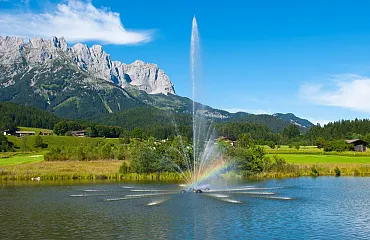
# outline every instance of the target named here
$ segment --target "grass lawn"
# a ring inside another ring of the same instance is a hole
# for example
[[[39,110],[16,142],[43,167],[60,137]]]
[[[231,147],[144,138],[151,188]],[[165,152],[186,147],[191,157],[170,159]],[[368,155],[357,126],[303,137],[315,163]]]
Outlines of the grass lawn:
[[[0,158],[0,166],[15,165],[20,164],[31,163],[40,162],[44,160],[43,153],[36,153],[34,154],[19,154],[5,158]]]
[[[86,145],[95,144],[99,142],[106,142],[113,143],[118,146],[120,143],[118,138],[95,138],[81,137],[63,136],[59,136],[53,135],[51,136],[41,136],[44,143],[48,144],[48,148],[53,147],[71,147],[82,146]],[[9,141],[14,143],[17,151],[23,151],[24,138],[13,136],[7,136]],[[26,143],[27,147],[26,151],[40,151],[40,149],[34,149],[35,140],[37,136],[26,136]]]
[[[306,154],[276,154],[277,156],[282,157],[289,163],[298,164],[370,164],[370,157],[364,156],[365,157],[353,156],[347,156],[329,155],[325,155],[317,154],[319,155],[310,154],[304,155]],[[274,154],[269,153],[268,156],[272,157]]]

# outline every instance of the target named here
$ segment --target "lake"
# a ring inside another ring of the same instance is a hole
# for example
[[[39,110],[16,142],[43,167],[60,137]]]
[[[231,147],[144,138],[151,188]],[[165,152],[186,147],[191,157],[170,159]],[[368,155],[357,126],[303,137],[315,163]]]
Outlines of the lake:
[[[320,177],[316,178],[298,178],[275,180],[249,181],[234,183],[227,186],[223,185],[211,186],[210,192],[180,194],[182,188],[177,184],[172,184],[107,183],[58,183],[52,184],[46,182],[14,184],[13,182],[0,182],[0,239],[370,239],[370,178],[340,177]]]

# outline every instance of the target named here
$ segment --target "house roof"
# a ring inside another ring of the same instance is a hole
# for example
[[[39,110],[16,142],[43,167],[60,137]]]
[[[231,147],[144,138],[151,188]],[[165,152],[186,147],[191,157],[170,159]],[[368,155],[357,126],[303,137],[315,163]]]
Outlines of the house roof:
[[[359,139],[354,139],[352,140],[347,140],[345,141],[349,144],[361,144],[368,145],[369,143],[363,140]]]
[[[70,133],[85,133],[87,131],[85,130],[81,130],[77,131],[73,131]]]
[[[17,134],[35,134],[35,131],[16,131]]]
[[[216,141],[224,140],[235,141],[235,139],[233,139],[227,136],[221,136],[217,138],[216,137]]]

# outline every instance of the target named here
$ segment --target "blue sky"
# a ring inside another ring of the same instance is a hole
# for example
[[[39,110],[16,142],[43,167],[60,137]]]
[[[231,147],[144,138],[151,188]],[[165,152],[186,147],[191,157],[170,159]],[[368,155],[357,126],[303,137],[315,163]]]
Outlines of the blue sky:
[[[190,64],[189,55],[190,45],[191,23],[194,13],[197,18],[201,41],[202,71],[202,103],[221,109],[259,113],[291,112],[314,122],[324,122],[342,119],[369,118],[370,110],[370,16],[370,1],[312,1],[238,1],[234,0],[222,1],[152,1],[148,0],[134,1],[109,1],[95,0],[91,1],[7,0],[0,0],[0,34],[29,36],[31,31],[26,23],[38,18],[40,27],[32,30],[32,34],[43,36],[54,35],[59,36],[64,35],[71,44],[81,39],[89,45],[102,43],[106,52],[111,54],[112,59],[128,63],[137,59],[158,64],[169,76],[174,84],[178,95],[191,97]],[[83,21],[96,21],[92,25],[67,22],[63,26],[59,21],[70,8],[77,9]],[[103,16],[99,21],[89,19],[84,11]],[[8,28],[3,24],[13,22]],[[64,10],[59,6],[65,6]]]

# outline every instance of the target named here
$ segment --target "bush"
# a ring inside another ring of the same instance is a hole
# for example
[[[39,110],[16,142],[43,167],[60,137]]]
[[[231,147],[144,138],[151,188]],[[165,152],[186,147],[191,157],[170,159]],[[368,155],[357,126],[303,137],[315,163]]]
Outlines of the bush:
[[[314,165],[312,165],[311,170],[311,176],[315,177],[319,176],[319,172],[318,168]]]
[[[266,144],[272,149],[276,149],[275,148],[276,145],[274,141],[270,141]]]
[[[329,141],[324,144],[323,148],[325,152],[329,152],[333,151],[342,152],[346,151],[350,149],[350,145],[348,145],[345,141],[341,140],[332,140],[334,141]]]
[[[37,136],[35,140],[34,147],[37,148],[47,148],[48,146],[48,144],[44,143],[41,137],[42,136]]]
[[[13,148],[14,144],[13,143],[8,141],[7,137],[3,135],[0,135],[0,152],[4,151],[5,152],[9,151]]]
[[[341,174],[341,172],[339,168],[337,166],[334,170],[335,174],[335,176],[339,177]]]
[[[128,166],[126,162],[123,162],[119,169],[119,173],[125,174],[130,172],[129,166]]]
[[[48,152],[44,155],[44,160],[47,161],[67,161],[69,158],[65,151],[58,147],[57,148],[53,148]]]

